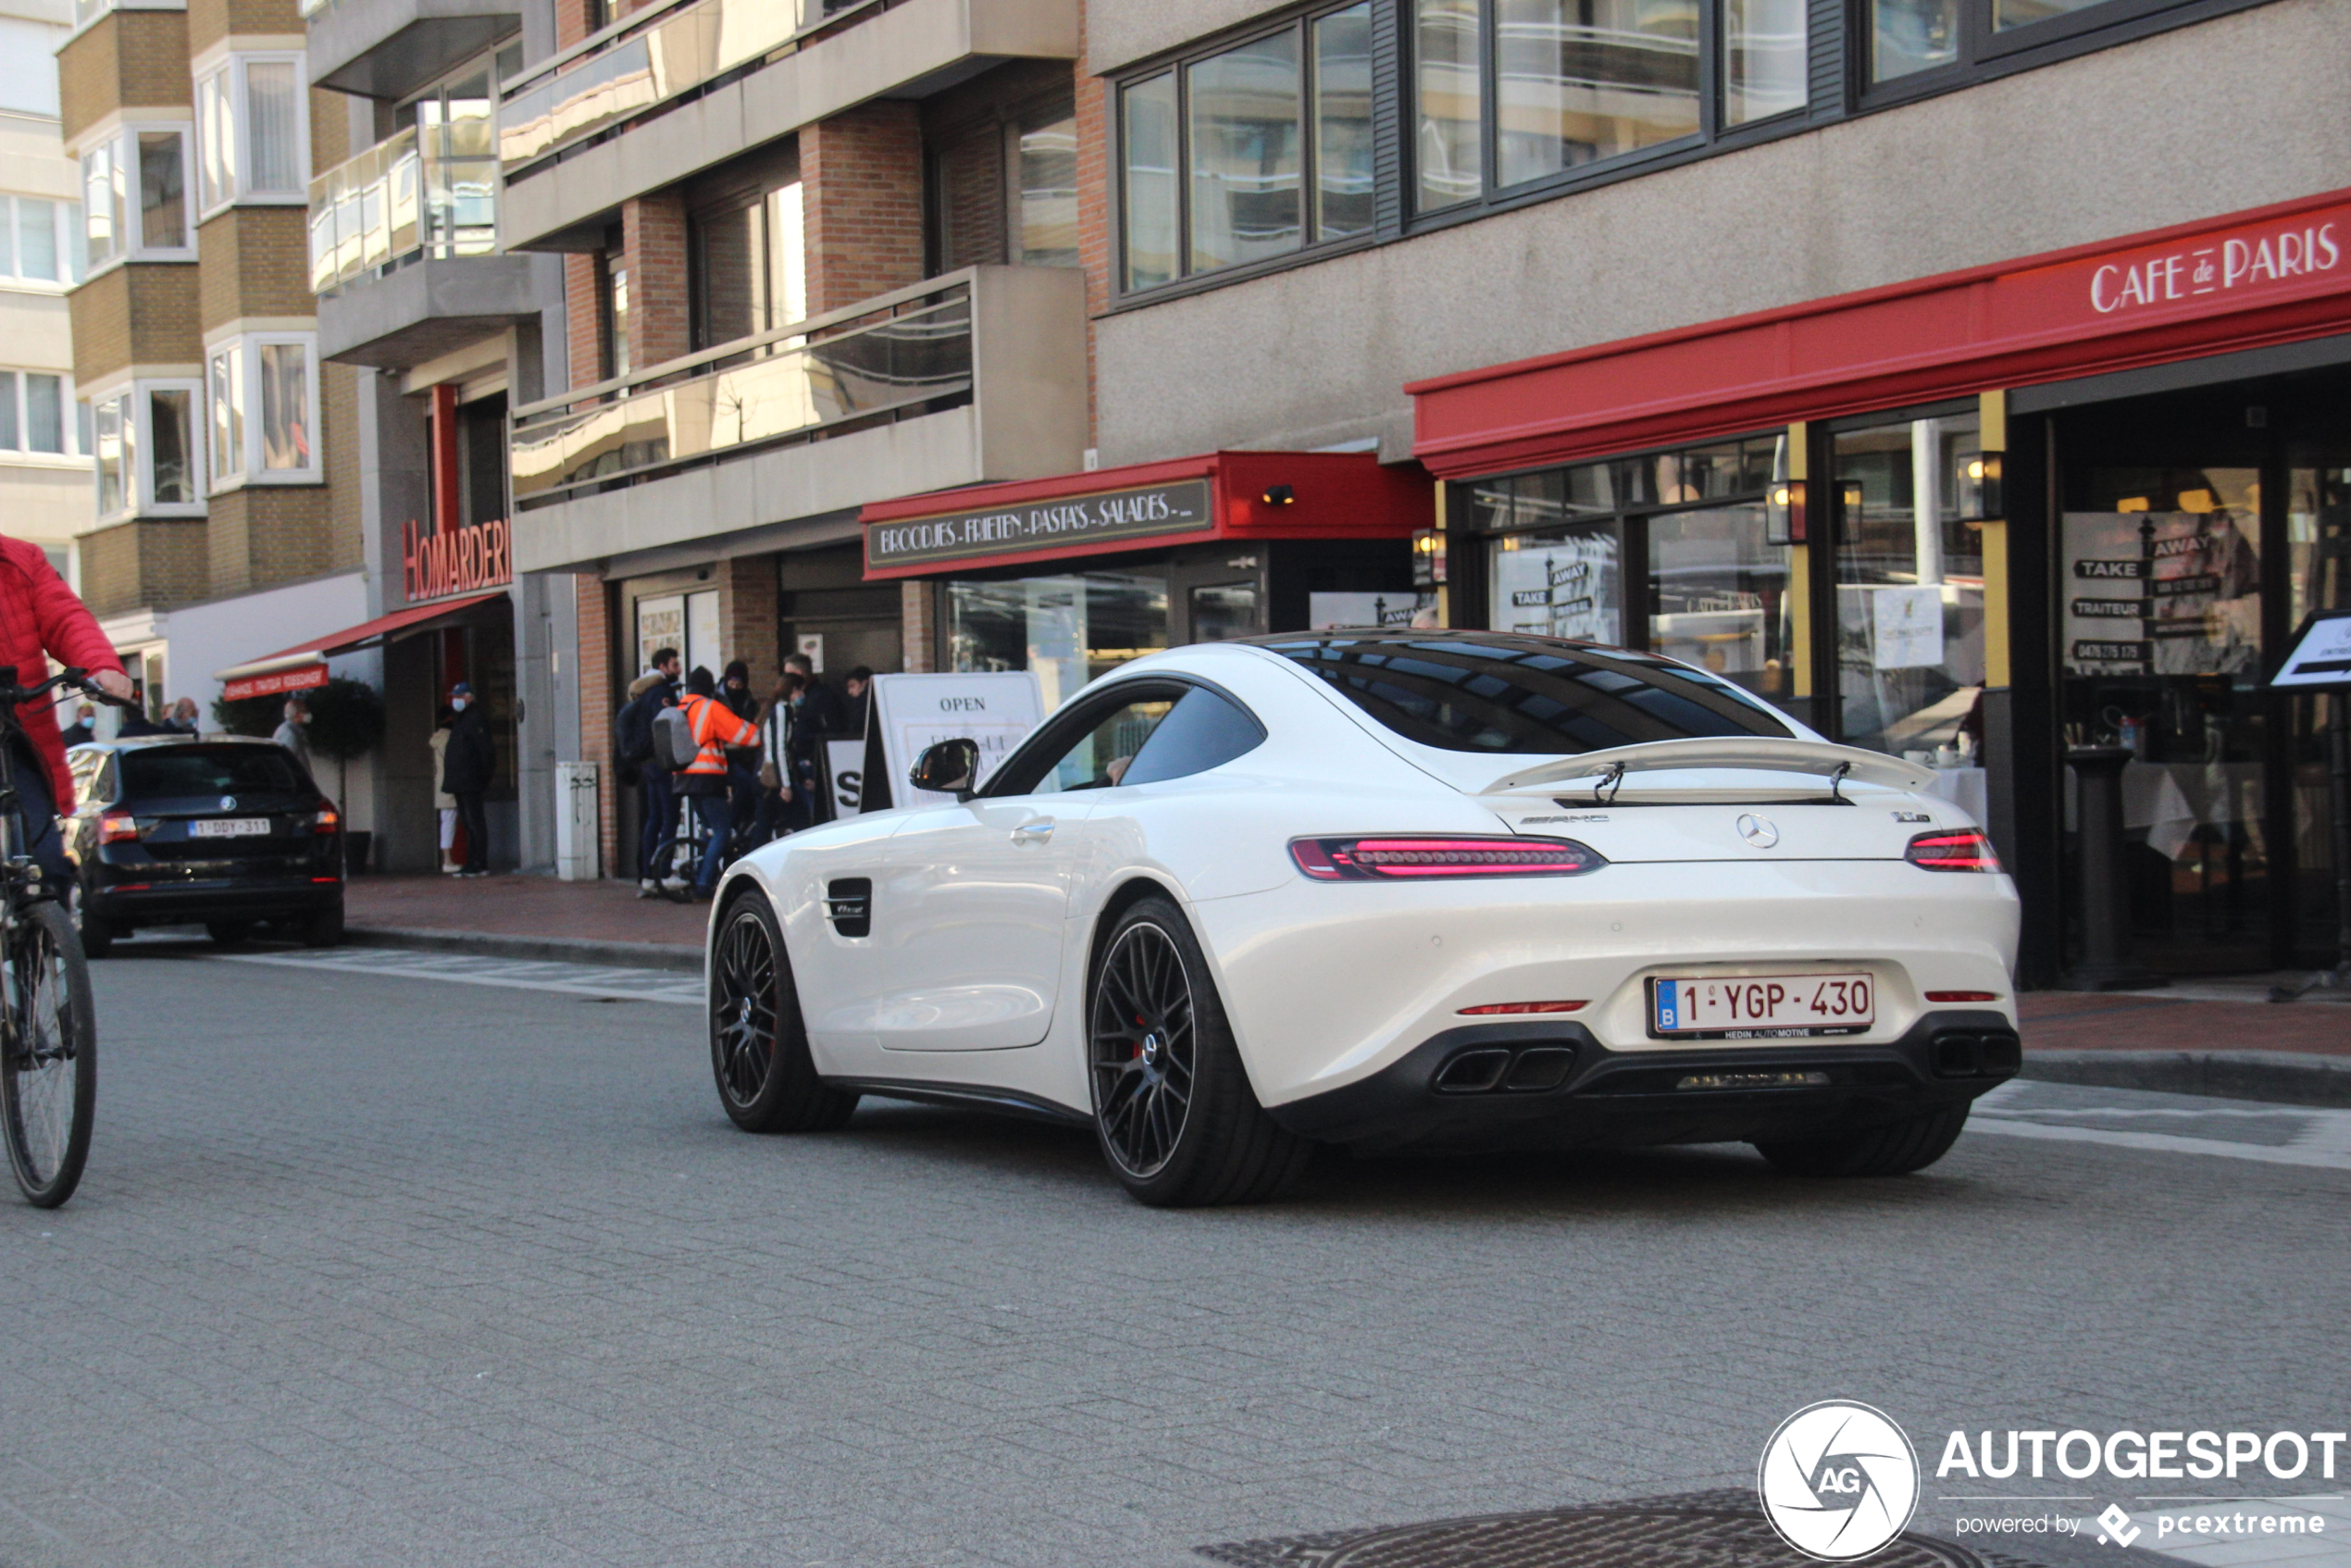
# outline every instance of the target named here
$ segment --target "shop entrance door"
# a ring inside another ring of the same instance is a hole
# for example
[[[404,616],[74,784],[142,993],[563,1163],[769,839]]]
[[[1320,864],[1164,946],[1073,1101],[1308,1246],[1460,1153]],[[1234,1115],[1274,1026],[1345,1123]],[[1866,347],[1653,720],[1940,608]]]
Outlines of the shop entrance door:
[[[2333,373],[2121,403],[2060,417],[2057,434],[2062,503],[2053,541],[2059,712],[2063,744],[2122,745],[2133,753],[2122,777],[2128,890],[2137,962],[2170,975],[2250,973],[2297,966],[2322,958],[2333,927],[2322,699],[2273,697],[2263,684],[2296,625],[2310,609],[2345,604],[2342,551],[2351,533],[2351,423],[2341,416],[2347,379]],[[2069,920],[2079,920],[2076,783],[2065,785]]]

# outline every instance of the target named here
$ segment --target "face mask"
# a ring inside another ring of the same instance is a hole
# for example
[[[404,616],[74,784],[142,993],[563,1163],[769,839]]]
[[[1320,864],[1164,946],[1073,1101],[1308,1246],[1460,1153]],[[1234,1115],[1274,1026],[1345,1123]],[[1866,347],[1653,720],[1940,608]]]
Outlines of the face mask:
[[[465,698],[456,698],[452,701],[453,711],[463,712],[469,704],[469,700]]]

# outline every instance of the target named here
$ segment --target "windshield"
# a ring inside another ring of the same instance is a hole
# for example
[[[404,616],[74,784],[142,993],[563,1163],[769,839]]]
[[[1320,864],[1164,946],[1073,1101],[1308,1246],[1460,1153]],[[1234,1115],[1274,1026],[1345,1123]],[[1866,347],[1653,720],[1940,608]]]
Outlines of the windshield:
[[[254,746],[224,746],[185,749],[127,751],[120,755],[124,796],[134,799],[218,795],[243,792],[306,792],[309,787],[291,757],[280,749]]]
[[[1539,638],[1414,636],[1343,633],[1310,638],[1268,638],[1260,644],[1310,670],[1388,729],[1419,744],[1450,751],[1499,754],[1574,754],[1633,743],[1698,737],[1751,736],[1784,738],[1795,733],[1780,716],[1746,693],[1682,665],[1647,654]]]

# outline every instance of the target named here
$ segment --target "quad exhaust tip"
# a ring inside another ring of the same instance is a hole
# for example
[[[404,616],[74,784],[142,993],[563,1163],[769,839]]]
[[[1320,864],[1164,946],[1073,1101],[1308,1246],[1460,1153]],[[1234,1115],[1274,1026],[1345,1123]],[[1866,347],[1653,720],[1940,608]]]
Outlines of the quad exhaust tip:
[[[1575,1060],[1573,1047],[1536,1045],[1517,1048],[1475,1048],[1454,1054],[1438,1069],[1432,1083],[1437,1092],[1447,1094],[1539,1092],[1559,1089],[1566,1080]]]

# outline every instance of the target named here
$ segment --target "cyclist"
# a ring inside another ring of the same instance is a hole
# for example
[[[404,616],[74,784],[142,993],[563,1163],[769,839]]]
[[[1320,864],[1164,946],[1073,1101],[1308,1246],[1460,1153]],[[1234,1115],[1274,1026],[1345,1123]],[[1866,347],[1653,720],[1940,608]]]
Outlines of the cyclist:
[[[715,683],[708,668],[697,666],[689,677],[683,707],[698,751],[693,764],[675,777],[678,794],[689,798],[709,839],[695,877],[692,896],[699,901],[711,898],[726,856],[732,824],[727,748],[755,744],[759,738],[758,727],[730,711],[717,700]]]
[[[36,545],[0,534],[0,666],[15,665],[21,685],[39,681],[49,659],[88,670],[92,683],[118,700],[130,701],[134,689],[99,624]],[[42,867],[44,890],[60,897],[72,879],[56,827],[57,815],[73,809],[74,800],[64,744],[53,705],[44,701],[20,711],[17,783],[27,853]]]

